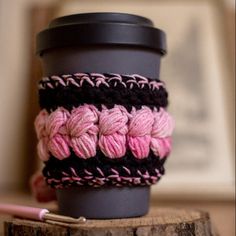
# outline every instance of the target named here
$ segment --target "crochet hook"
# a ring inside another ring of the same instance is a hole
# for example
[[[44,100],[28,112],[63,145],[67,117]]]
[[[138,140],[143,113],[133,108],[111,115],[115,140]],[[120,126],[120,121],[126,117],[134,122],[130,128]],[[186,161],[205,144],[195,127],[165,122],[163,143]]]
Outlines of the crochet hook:
[[[63,223],[76,224],[84,223],[86,222],[86,218],[84,217],[74,218],[66,216],[50,213],[49,210],[40,208],[31,207],[18,205],[10,204],[1,204],[0,202],[0,214],[6,214],[23,218],[42,221],[53,224],[59,224]]]

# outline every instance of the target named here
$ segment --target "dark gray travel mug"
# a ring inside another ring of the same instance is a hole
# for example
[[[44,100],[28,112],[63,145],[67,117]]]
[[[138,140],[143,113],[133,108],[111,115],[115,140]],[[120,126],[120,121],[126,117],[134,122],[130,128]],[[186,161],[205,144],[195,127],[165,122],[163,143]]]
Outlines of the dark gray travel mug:
[[[129,74],[137,74],[152,78],[159,78],[161,56],[166,53],[166,42],[164,32],[154,27],[152,22],[148,19],[140,16],[120,13],[87,13],[61,17],[56,19],[51,22],[48,28],[38,34],[37,39],[37,52],[41,59],[42,63],[44,76],[67,74],[71,74],[79,72],[85,72]],[[57,190],[57,195],[60,214],[76,217],[83,216],[87,218],[95,218],[99,219],[132,217],[145,215],[148,211],[150,190],[150,186],[134,187],[114,187],[110,186],[97,188],[91,187],[74,187]]]

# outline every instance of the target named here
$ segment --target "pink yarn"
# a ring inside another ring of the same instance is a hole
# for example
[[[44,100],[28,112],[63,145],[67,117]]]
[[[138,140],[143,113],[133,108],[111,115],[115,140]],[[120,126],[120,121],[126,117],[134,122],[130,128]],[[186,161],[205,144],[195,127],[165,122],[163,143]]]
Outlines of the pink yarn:
[[[37,151],[39,158],[43,161],[47,161],[49,158],[48,141],[48,138],[46,137],[44,137],[40,139],[37,145]]]
[[[152,138],[151,143],[151,148],[154,154],[155,155],[161,157],[159,158],[163,158],[167,156],[171,151],[172,145],[172,141],[171,137],[168,137],[164,138]]]
[[[128,140],[128,144],[133,154],[136,158],[141,159],[148,157],[149,154],[151,137],[152,126],[154,122],[154,117],[152,112],[150,108],[143,106],[142,109],[137,111],[135,108],[132,109],[130,121],[129,125]]]
[[[53,89],[59,86],[64,86],[64,87],[72,85],[76,87],[82,87],[84,83],[86,83],[93,87],[98,87],[98,88],[102,85],[108,87],[117,87],[117,85],[127,88],[131,89],[135,86],[139,87],[140,89],[147,88],[147,87],[151,90],[159,90],[160,87],[165,87],[165,83],[162,81],[158,81],[141,76],[137,74],[125,75],[123,76],[119,74],[110,73],[105,75],[97,73],[76,73],[73,75],[67,75],[57,76],[43,77],[39,85],[39,89],[47,89],[47,87]],[[114,83],[109,83],[112,81]]]
[[[99,125],[99,141],[98,143],[101,150],[104,154],[105,155],[111,158],[119,158],[125,155],[126,149],[126,135],[128,131],[127,122],[128,124],[128,113],[126,109],[122,106],[118,106],[116,105],[115,107],[109,110],[104,105],[100,114]]]
[[[124,156],[128,147],[136,158],[141,159],[148,157],[150,148],[155,155],[162,157],[167,156],[171,150],[171,137],[174,127],[174,120],[162,107],[158,112],[157,109],[152,110],[145,106],[138,110],[133,108],[130,114],[123,106],[115,105],[113,109],[108,109],[103,105],[100,113],[94,105],[84,105],[74,109],[70,112],[63,108],[58,108],[49,115],[46,110],[42,110],[37,117],[35,121],[35,127],[39,141],[38,146],[38,155],[43,161],[47,161],[50,153],[55,157],[61,160],[70,156],[70,148],[72,148],[76,155],[81,158],[87,159],[96,155],[97,145],[105,155],[110,158],[119,158]]]
[[[44,109],[40,111],[40,112],[36,118],[34,123],[36,131],[37,137],[38,139],[42,139],[41,138],[46,136],[46,133],[45,124],[47,120],[49,115],[47,111]]]
[[[44,109],[43,111],[42,109],[36,118],[34,123],[36,131],[37,136],[39,140],[37,147],[37,150],[39,158],[43,161],[47,161],[49,158],[48,141],[47,132],[46,134],[46,129],[45,125],[49,115],[48,114],[46,110]]]
[[[66,123],[70,115],[68,111],[66,109],[62,108],[58,108],[58,109],[51,113],[48,118],[46,124],[46,131],[49,137],[48,145],[48,149],[52,154],[52,155],[61,160],[66,158],[70,156],[69,142],[69,138],[66,131]]]
[[[92,157],[96,155],[96,151],[98,130],[97,124],[98,120],[98,111],[96,107],[92,105],[85,105],[83,106],[78,107],[80,108],[75,108],[72,110],[70,118],[68,120],[67,125],[66,123],[67,130],[70,136],[70,145],[73,149],[76,155],[79,157],[86,159]]]
[[[153,111],[154,117],[154,122],[151,135],[152,137],[151,141],[151,145],[150,147],[153,152],[156,156],[160,156],[162,158],[166,156],[170,153],[171,149],[171,137],[174,127],[174,121],[172,117],[162,108],[160,108],[159,113],[156,109]]]
[[[167,137],[171,136],[174,128],[174,120],[164,108],[160,108],[159,113],[156,109],[153,111],[154,117],[154,122],[152,130],[152,137],[164,138]]]

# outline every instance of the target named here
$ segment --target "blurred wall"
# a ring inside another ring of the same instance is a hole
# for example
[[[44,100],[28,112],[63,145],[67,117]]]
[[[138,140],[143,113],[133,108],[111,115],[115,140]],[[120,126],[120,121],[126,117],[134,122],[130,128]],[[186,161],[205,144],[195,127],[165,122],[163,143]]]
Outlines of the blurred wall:
[[[0,105],[1,109],[0,124],[1,131],[0,136],[0,184],[1,188],[14,187],[21,182],[19,177],[22,175],[23,158],[22,154],[25,146],[24,126],[25,127],[24,121],[25,119],[24,114],[26,91],[27,76],[26,72],[27,66],[25,62],[27,57],[26,44],[27,46],[26,37],[26,30],[24,18],[25,5],[23,0],[21,1],[0,1],[0,50],[1,54],[0,59],[0,64],[1,78],[2,82],[0,88]]]
[[[20,188],[23,184],[24,179],[22,177],[25,171],[24,166],[26,165],[25,160],[25,156],[27,152],[27,147],[32,144],[27,140],[26,126],[32,124],[27,124],[26,113],[26,104],[31,102],[27,100],[28,77],[29,45],[28,31],[29,27],[28,9],[33,4],[42,4],[56,2],[53,0],[0,0],[0,68],[1,74],[0,97],[0,106],[1,110],[0,121],[0,192],[9,189]],[[234,0],[225,0],[231,9],[235,4]],[[32,159],[36,155],[32,152]]]
[[[26,129],[28,125],[26,117],[27,105],[32,101],[27,101],[28,96],[27,95],[29,80],[29,46],[30,41],[29,36],[29,8],[34,4],[40,3],[40,4],[53,2],[54,1],[22,0],[0,0],[0,61],[1,81],[0,90],[0,127],[0,192],[8,189],[21,188],[23,185],[25,170],[25,156],[27,152],[27,148],[32,144],[28,142]],[[36,157],[32,152],[32,158]]]

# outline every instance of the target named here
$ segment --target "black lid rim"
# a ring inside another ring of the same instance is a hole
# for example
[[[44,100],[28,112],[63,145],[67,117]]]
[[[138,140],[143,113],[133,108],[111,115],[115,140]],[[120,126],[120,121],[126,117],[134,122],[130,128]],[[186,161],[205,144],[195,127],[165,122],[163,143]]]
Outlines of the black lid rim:
[[[71,46],[108,45],[138,46],[156,51],[162,55],[166,55],[166,37],[164,32],[158,28],[154,28],[152,22],[147,18],[129,14],[121,13],[109,13],[112,14],[116,14],[121,17],[121,21],[111,22],[115,18],[107,13],[83,13],[85,14],[80,14],[61,17],[53,20],[48,28],[38,33],[36,43],[36,54],[42,55],[45,50]],[[147,25],[137,23],[132,20],[141,21],[147,19],[151,23]],[[88,22],[81,21],[81,18],[89,16]],[[96,15],[103,18],[99,18],[98,22],[91,16]],[[131,22],[127,21],[131,15]],[[64,23],[63,18],[67,18]],[[128,15],[128,18],[122,17]],[[76,20],[72,19],[77,16]],[[75,21],[79,18],[78,22]]]
[[[127,20],[126,22],[134,23],[149,26],[153,26],[153,22],[149,19],[145,17],[134,14],[127,13],[113,12],[90,12],[88,13],[84,13],[67,15],[56,18],[51,21],[49,25],[49,28],[57,26],[59,24],[67,22],[65,21],[73,22],[71,21],[76,21],[84,19],[84,23],[93,22],[97,22],[101,20],[102,18],[104,21],[104,16],[108,16],[107,21],[112,17],[116,19],[114,20],[113,18],[110,22],[116,23],[114,22],[121,23],[125,21],[123,20]]]

